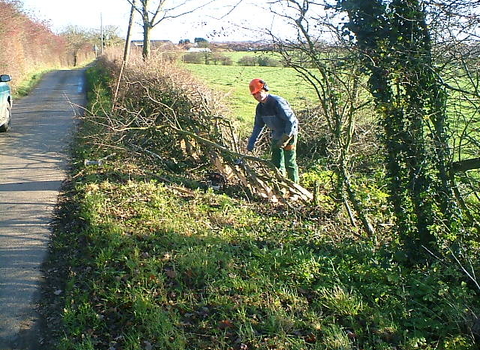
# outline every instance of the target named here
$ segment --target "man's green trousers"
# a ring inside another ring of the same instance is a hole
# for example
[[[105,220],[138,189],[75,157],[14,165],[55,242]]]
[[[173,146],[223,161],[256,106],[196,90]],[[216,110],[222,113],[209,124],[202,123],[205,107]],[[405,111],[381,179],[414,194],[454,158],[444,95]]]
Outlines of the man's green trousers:
[[[299,183],[299,175],[298,166],[296,160],[296,153],[297,135],[291,138],[286,147],[282,148],[278,148],[278,140],[272,140],[271,149],[271,159],[273,164],[279,169],[281,173],[285,175],[285,171],[290,180],[296,183]]]

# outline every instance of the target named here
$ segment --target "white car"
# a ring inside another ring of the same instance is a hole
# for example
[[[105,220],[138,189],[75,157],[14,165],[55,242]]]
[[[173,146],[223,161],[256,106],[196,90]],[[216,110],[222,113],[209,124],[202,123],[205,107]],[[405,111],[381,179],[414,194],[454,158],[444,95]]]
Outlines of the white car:
[[[8,83],[11,79],[10,75],[2,74],[0,77],[0,132],[6,132],[9,128],[11,120],[11,114],[12,102],[11,91],[10,87]]]

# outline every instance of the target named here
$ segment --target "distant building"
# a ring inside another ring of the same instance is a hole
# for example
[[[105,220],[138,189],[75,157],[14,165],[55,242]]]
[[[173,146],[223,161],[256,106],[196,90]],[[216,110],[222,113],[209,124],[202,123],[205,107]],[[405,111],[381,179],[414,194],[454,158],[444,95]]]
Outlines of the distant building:
[[[188,52],[195,53],[203,52],[210,53],[211,51],[211,49],[207,48],[203,48],[193,47],[188,49]]]
[[[168,40],[152,40],[150,41],[151,45],[151,50],[163,48],[164,49],[170,49],[174,47],[175,46],[172,41]],[[132,47],[143,48],[143,40],[132,40],[131,43]]]

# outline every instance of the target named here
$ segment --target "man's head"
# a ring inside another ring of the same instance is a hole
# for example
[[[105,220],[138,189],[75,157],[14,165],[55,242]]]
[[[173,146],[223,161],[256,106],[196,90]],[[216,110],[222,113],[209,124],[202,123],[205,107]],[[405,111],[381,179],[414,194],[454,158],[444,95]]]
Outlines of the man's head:
[[[251,93],[255,99],[259,102],[264,102],[268,94],[269,89],[265,81],[261,79],[257,78],[255,78],[250,82],[249,87]]]

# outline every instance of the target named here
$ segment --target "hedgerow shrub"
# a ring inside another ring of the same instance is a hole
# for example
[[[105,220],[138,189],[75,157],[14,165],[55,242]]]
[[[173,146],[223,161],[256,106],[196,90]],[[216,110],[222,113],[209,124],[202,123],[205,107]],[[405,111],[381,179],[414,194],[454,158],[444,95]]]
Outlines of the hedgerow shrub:
[[[47,67],[55,67],[71,65],[73,58],[69,54],[68,45],[64,37],[54,34],[46,23],[31,18],[22,11],[20,2],[0,0],[0,12],[2,16],[0,23],[0,61],[0,74],[11,74],[13,78],[11,85],[15,91],[17,86],[28,73],[40,68]],[[81,55],[82,58],[91,53],[87,53],[82,50]]]
[[[232,65],[233,63],[233,62],[232,58],[221,53],[217,53],[217,52],[212,54],[212,60],[214,64],[218,64],[219,63],[222,65]]]
[[[188,53],[183,56],[183,60],[185,63],[200,64],[204,63],[204,54],[202,53]]]
[[[224,108],[218,96],[198,81],[188,72],[166,62],[143,62],[139,61],[133,63],[124,71],[117,99],[117,108],[111,112],[106,109],[105,114],[111,113],[108,122],[112,124],[112,147],[120,147],[128,149],[134,147],[136,153],[148,152],[144,160],[149,163],[149,167],[181,171],[193,164],[207,163],[210,155],[200,150],[196,141],[187,133],[194,133],[203,137],[210,137],[217,142],[227,142],[222,134],[220,117]],[[99,66],[110,74],[117,75],[120,67],[108,58],[104,57],[99,60]],[[115,90],[116,78],[109,82],[111,90]],[[164,157],[154,155],[169,155]],[[220,123],[215,124],[214,119]],[[199,56],[195,53],[192,57]]]
[[[238,60],[238,64],[240,65],[247,66],[253,66],[257,65],[258,61],[256,57],[250,56],[244,56]]]
[[[256,56],[245,56],[241,57],[238,61],[238,64],[244,66],[252,66],[273,67],[278,67],[282,65],[282,63],[278,60],[272,57],[266,56],[267,55],[263,55],[258,57]]]
[[[261,56],[258,58],[258,62],[259,66],[272,67],[277,67],[281,66],[281,62],[278,60],[268,56]]]

